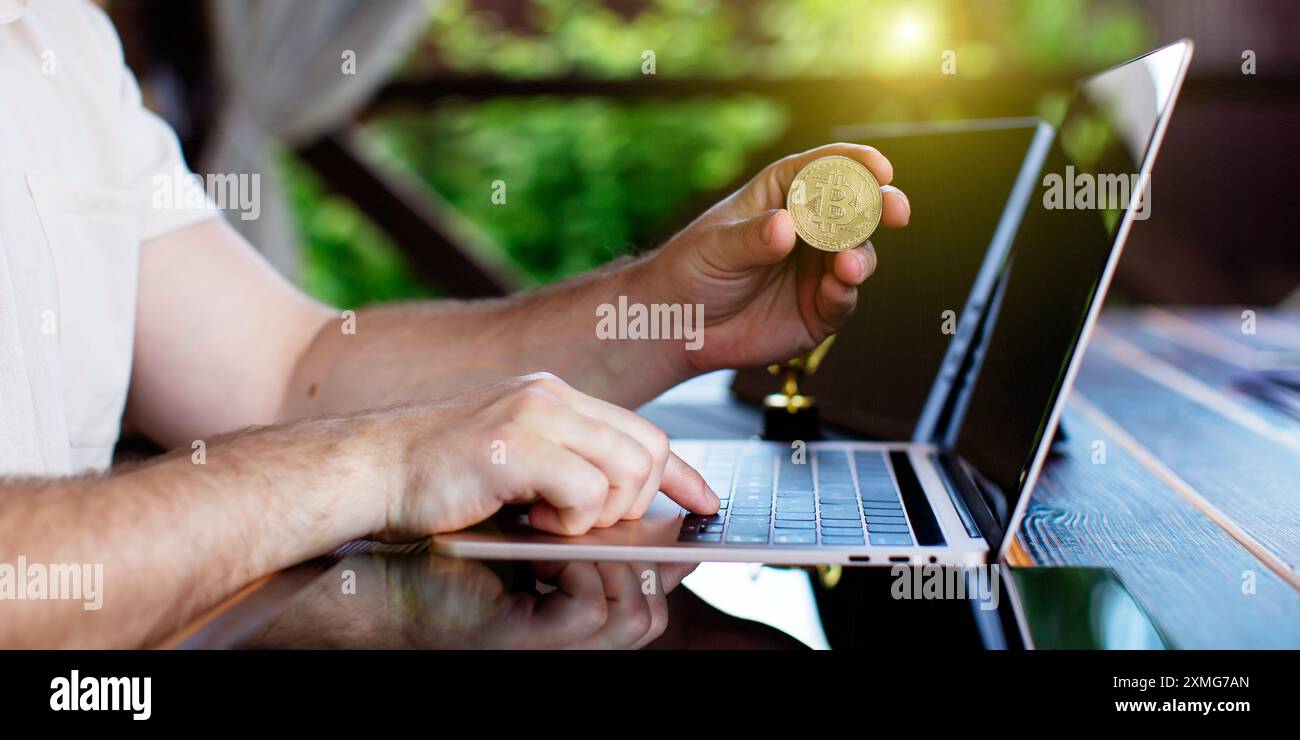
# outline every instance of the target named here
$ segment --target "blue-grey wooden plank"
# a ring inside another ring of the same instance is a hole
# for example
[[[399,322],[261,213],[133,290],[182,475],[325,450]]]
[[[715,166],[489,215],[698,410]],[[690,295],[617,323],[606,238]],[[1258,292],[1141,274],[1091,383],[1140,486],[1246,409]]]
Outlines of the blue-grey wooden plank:
[[[1300,329],[1300,310],[1292,309],[1284,310],[1275,311],[1273,315],[1281,321],[1296,329]]]
[[[1250,373],[1242,367],[1230,364],[1215,356],[1198,351],[1179,342],[1175,339],[1137,323],[1125,324],[1116,322],[1107,324],[1106,331],[1133,344],[1154,357],[1188,374],[1245,407],[1269,423],[1282,428],[1297,426],[1297,420],[1281,409],[1271,404],[1262,402],[1238,385],[1238,380]]]
[[[1300,348],[1300,329],[1295,322],[1297,318],[1296,312],[1273,311],[1258,307],[1241,307],[1228,309],[1173,308],[1170,312],[1212,333],[1246,347],[1265,352]],[[1244,333],[1243,328],[1245,322],[1241,313],[1247,308],[1255,312],[1253,334]]]
[[[1104,342],[1089,350],[1076,387],[1171,469],[1260,543],[1294,569],[1300,561],[1300,458],[1291,447],[1258,435],[1214,411],[1112,359],[1104,353]]]

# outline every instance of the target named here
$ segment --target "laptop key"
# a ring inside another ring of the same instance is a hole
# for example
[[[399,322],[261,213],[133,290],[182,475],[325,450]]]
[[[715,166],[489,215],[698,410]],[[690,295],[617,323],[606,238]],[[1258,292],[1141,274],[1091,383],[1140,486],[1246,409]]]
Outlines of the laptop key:
[[[882,545],[912,545],[912,540],[909,534],[892,534],[890,533],[878,534],[870,533],[871,544],[879,546]]]
[[[778,505],[776,509],[776,513],[778,517],[786,518],[811,520],[815,518],[815,507],[785,507]]]
[[[817,544],[816,532],[808,530],[780,530],[775,533],[772,540],[776,544]]]
[[[706,515],[688,514],[683,521],[688,524],[705,524],[722,523],[726,517],[722,514]]]
[[[726,538],[726,542],[731,543],[742,543],[747,544],[764,543],[768,543],[768,536],[767,532],[758,533],[744,532],[737,532],[733,530],[727,533]]]
[[[817,526],[811,521],[800,521],[777,519],[775,523],[775,528],[780,529],[813,529]]]
[[[893,524],[879,524],[868,522],[867,527],[868,532],[874,534],[906,534],[910,531],[906,526]]]
[[[777,513],[777,517],[778,521],[783,520],[806,521],[815,521],[815,513],[810,510],[806,511],[786,509],[778,506]]]
[[[722,537],[721,533],[694,533],[682,532],[678,539],[679,542],[705,542],[720,543]]]
[[[847,529],[861,529],[861,522],[852,520],[826,520],[821,523],[822,528]]]
[[[867,523],[889,524],[893,524],[906,525],[906,518],[902,516],[882,516],[869,513],[866,515]]]
[[[856,510],[845,511],[841,510],[829,510],[825,507],[823,507],[820,518],[823,520],[845,520],[860,521],[860,516]]]
[[[883,453],[878,451],[862,450],[855,450],[853,454],[855,462],[859,470],[868,469],[876,469],[885,470],[885,463]]]
[[[886,488],[882,487],[872,488],[863,487],[859,495],[863,501],[894,502],[898,501],[898,494],[894,489],[891,482],[890,487]]]
[[[860,536],[842,536],[824,535],[822,539],[824,545],[863,545],[865,540]]]

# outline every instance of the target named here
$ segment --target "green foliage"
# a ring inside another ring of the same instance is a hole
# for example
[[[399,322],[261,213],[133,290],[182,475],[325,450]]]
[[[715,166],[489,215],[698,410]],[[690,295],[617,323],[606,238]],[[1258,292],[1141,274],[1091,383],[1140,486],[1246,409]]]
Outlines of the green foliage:
[[[1136,10],[1114,3],[1089,3],[1084,0],[1022,0],[1015,4],[1014,47],[1018,61],[1023,67],[1047,70],[1055,70],[1071,66],[1083,69],[1097,69],[1135,56],[1153,45],[1152,36],[1143,17]]]
[[[328,192],[311,171],[287,154],[277,158],[290,206],[296,215],[303,249],[300,283],[309,294],[332,306],[354,308],[373,303],[432,296],[432,292],[415,280],[401,255],[378,228],[370,222],[349,202]]]
[[[1022,69],[1091,68],[1139,53],[1151,40],[1143,17],[1129,5],[1078,0],[910,0],[904,4],[893,0],[650,0],[629,17],[599,0],[545,0],[520,4],[521,12],[507,17],[467,0],[445,0],[437,5],[423,48],[411,56],[408,74],[489,73],[511,78],[588,77],[633,77],[641,73],[642,52],[655,51],[657,75],[737,78],[898,77],[935,74],[942,50],[953,49],[962,63],[965,76],[1011,75]]]
[[[599,99],[498,99],[482,103],[448,102],[425,114],[387,117],[371,126],[392,165],[409,167],[506,250],[513,261],[542,283],[589,269],[636,246],[647,247],[642,240],[698,193],[720,190],[742,173],[752,150],[770,143],[784,127],[784,111],[773,103],[746,95],[728,98],[623,103]],[[493,182],[504,182],[505,204],[492,203]]]

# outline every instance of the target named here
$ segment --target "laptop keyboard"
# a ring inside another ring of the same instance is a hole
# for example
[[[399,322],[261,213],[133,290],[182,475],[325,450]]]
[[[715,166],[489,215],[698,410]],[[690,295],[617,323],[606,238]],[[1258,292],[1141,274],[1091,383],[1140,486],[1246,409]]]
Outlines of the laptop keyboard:
[[[795,463],[786,448],[715,448],[708,449],[697,467],[721,501],[720,511],[714,516],[686,515],[678,542],[747,546],[771,544],[812,546],[913,545],[912,532],[883,452],[873,451],[821,450],[807,453],[806,462]]]

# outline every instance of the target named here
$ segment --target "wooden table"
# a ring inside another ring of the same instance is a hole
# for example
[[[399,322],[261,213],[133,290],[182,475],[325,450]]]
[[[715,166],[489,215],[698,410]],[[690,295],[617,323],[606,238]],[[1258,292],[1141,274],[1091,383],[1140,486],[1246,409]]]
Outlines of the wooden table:
[[[1148,308],[1107,312],[1091,343],[1063,421],[1068,436],[1044,470],[1012,554],[1012,564],[1103,566],[1114,569],[1179,648],[1300,648],[1300,422],[1237,388],[1234,381],[1256,358],[1300,352],[1300,313],[1256,312],[1254,334],[1243,333],[1242,310],[1217,311]],[[666,429],[720,437],[748,435],[762,423],[757,413],[719,397],[726,385],[717,381],[672,392],[642,411]]]

